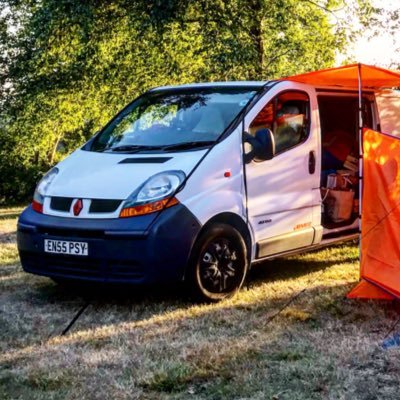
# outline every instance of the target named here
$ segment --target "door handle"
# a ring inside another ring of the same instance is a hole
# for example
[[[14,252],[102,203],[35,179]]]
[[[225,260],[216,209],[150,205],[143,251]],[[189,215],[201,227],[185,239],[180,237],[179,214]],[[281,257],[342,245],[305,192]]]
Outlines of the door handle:
[[[310,151],[309,154],[308,167],[310,175],[315,173],[316,165],[316,158],[315,151]]]

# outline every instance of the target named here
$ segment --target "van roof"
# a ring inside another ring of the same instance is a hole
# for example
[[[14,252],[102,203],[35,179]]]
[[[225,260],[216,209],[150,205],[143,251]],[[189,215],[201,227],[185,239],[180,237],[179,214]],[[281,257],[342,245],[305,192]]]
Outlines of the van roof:
[[[270,81],[230,81],[228,82],[211,82],[195,83],[178,85],[162,86],[151,89],[150,91],[168,90],[179,89],[205,88],[222,87],[240,87],[244,88],[248,87],[261,88]]]

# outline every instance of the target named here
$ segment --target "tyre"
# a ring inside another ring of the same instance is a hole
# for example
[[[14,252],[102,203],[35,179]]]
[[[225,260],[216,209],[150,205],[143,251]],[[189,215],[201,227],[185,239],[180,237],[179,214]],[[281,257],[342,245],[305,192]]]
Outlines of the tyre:
[[[216,302],[232,296],[239,290],[243,283],[247,273],[248,267],[248,261],[246,245],[240,233],[230,225],[219,223],[211,226],[202,233],[196,242],[192,251],[189,264],[189,269],[186,278],[187,287],[189,291],[197,300],[211,302]]]

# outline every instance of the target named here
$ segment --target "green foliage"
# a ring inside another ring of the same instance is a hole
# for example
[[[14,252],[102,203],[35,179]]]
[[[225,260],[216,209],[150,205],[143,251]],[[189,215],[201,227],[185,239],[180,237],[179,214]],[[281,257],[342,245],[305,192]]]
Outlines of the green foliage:
[[[342,5],[342,1],[252,0],[151,0],[147,1],[109,0],[0,0],[0,124],[0,201],[25,199],[40,175],[76,147],[81,145],[120,109],[143,91],[155,86],[198,81],[268,79],[330,66],[334,63],[335,53],[346,45],[345,29],[332,18],[332,10]]]

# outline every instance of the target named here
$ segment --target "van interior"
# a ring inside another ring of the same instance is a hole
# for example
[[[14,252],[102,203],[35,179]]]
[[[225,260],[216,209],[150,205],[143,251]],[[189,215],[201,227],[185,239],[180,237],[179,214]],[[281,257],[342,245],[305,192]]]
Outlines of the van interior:
[[[320,94],[318,98],[320,116],[322,157],[321,164],[321,195],[323,206],[322,226],[328,230],[341,228],[340,231],[356,228],[359,212],[359,161],[358,98],[357,94]],[[366,95],[363,99],[363,127],[373,127],[372,103]]]

